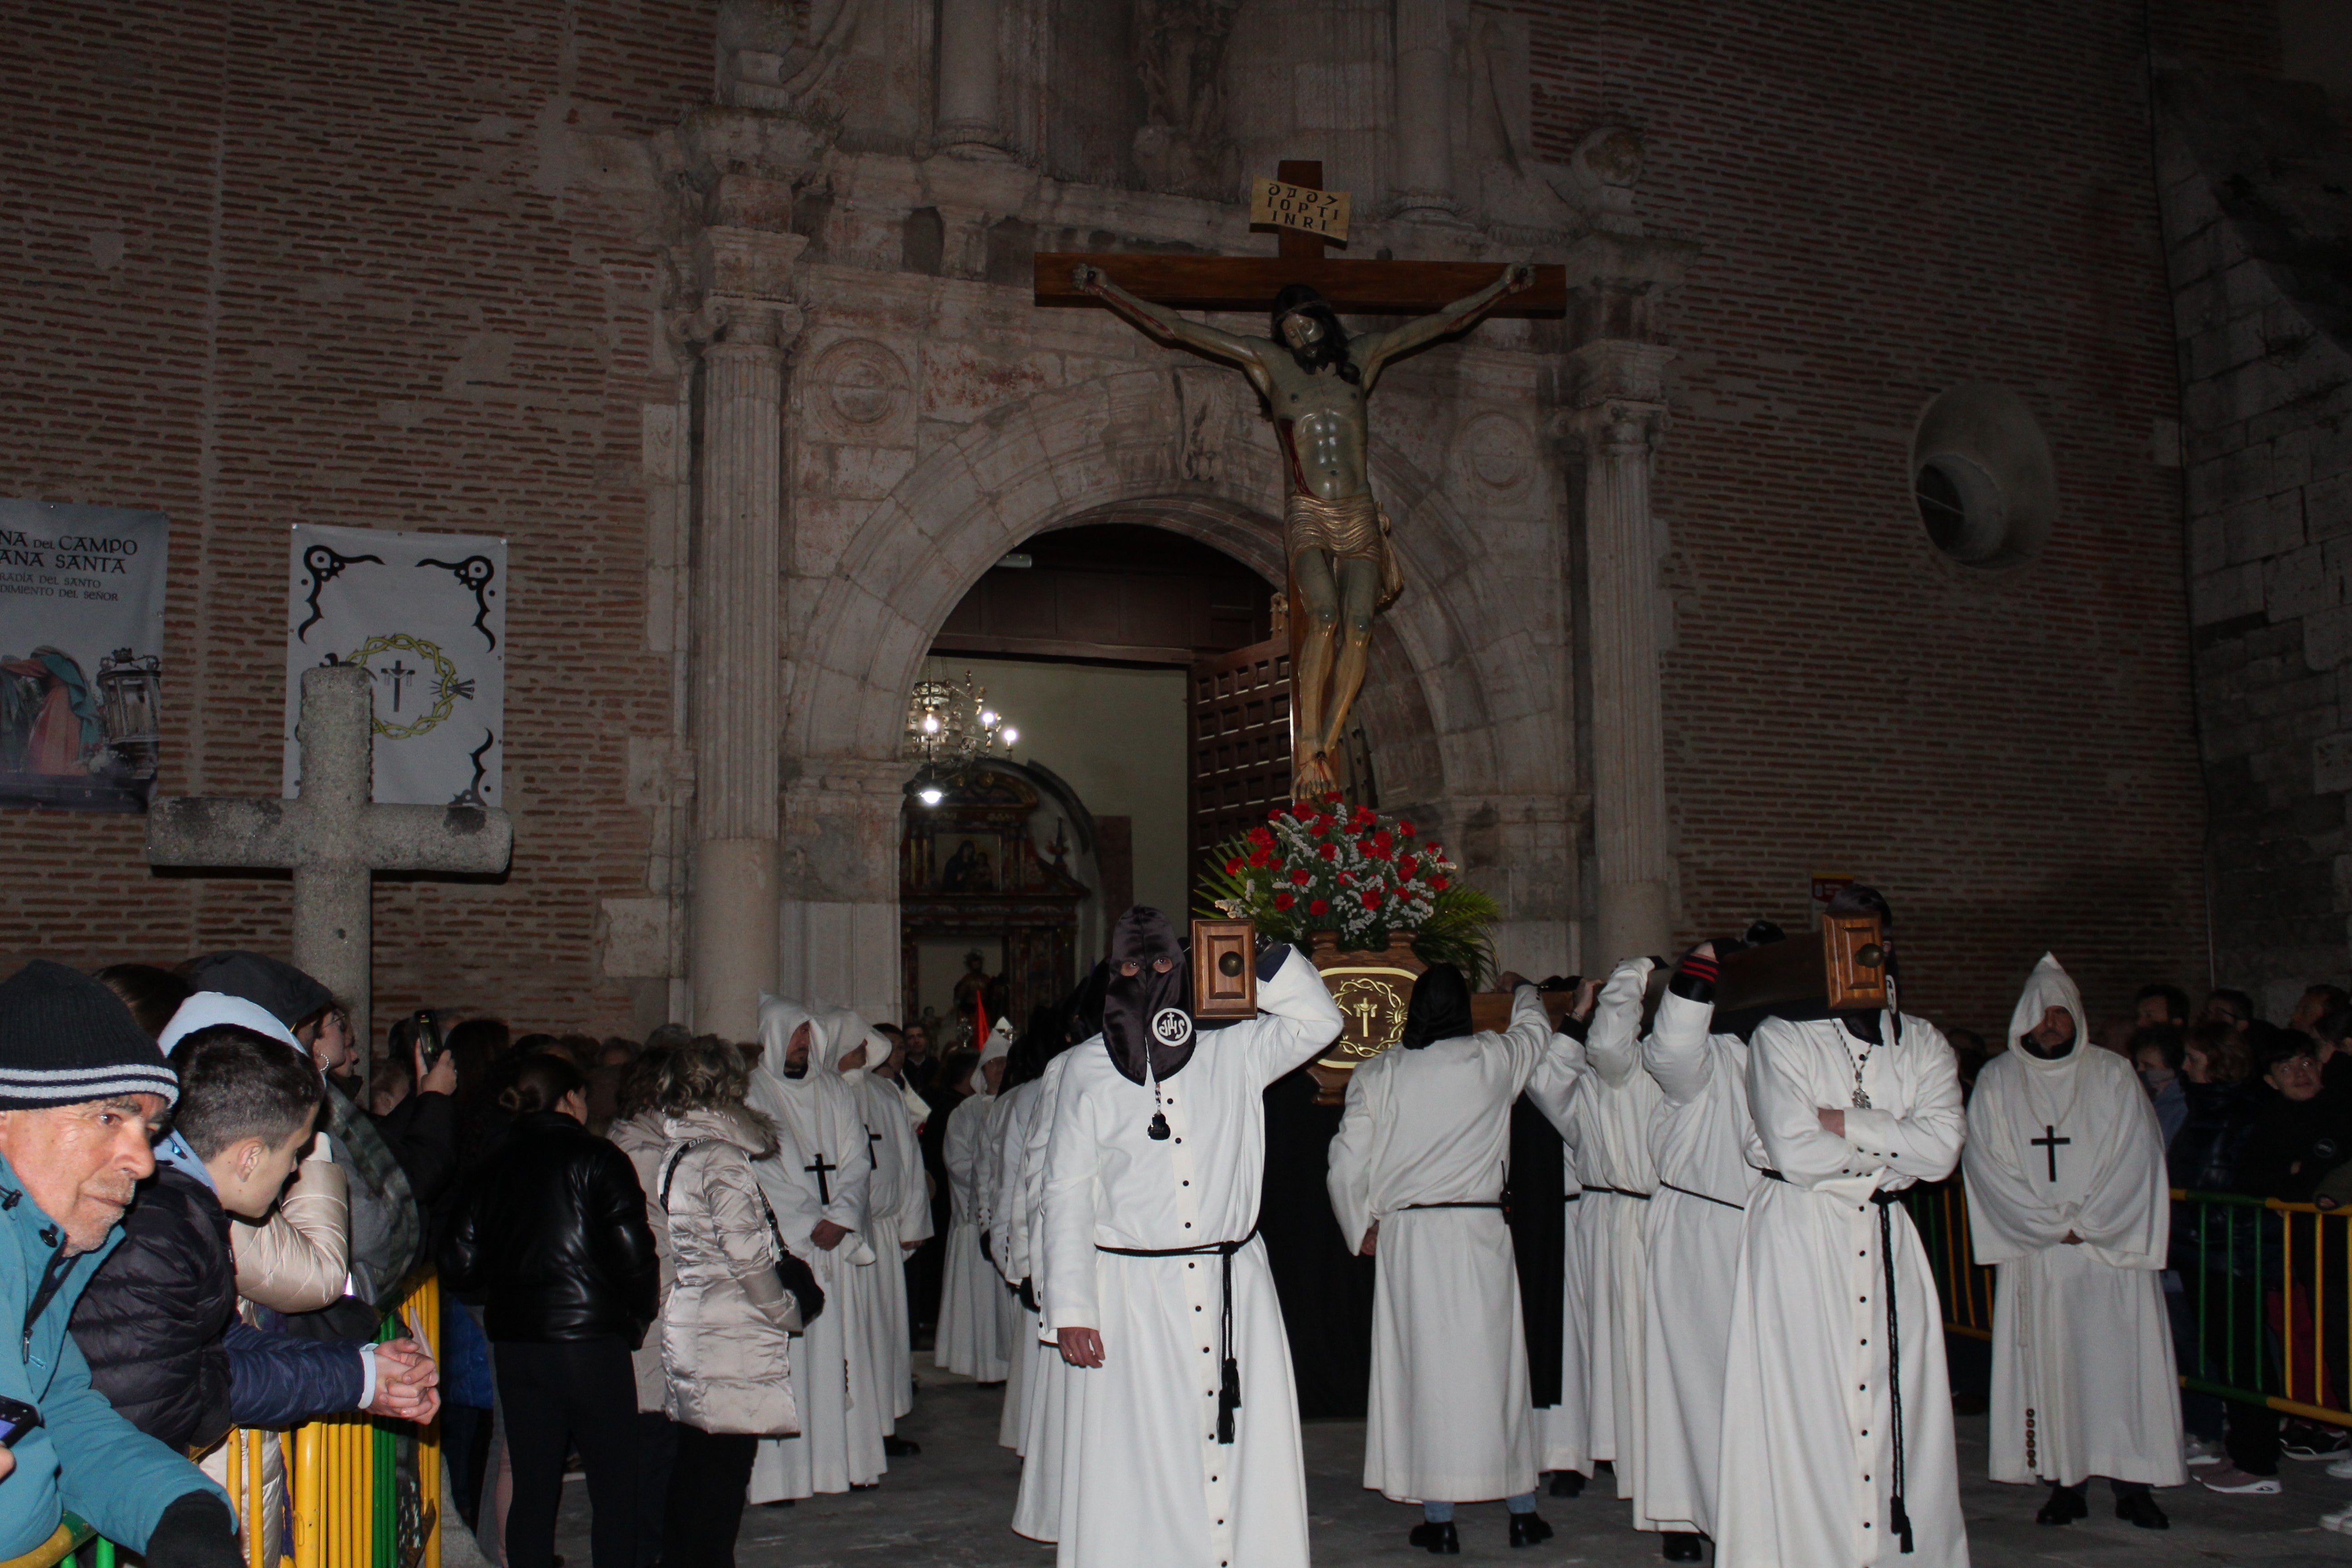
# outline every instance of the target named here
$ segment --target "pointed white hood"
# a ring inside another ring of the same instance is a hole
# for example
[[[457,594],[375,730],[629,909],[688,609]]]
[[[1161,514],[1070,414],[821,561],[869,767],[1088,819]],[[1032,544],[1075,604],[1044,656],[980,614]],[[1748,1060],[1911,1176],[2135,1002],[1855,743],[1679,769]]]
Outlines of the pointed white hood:
[[[2009,1045],[2029,1067],[2052,1071],[2065,1069],[2087,1049],[2095,1048],[2077,986],[2053,954],[2046,952],[2031,974],[2014,1009],[2009,1029]],[[2075,1030],[2074,1048],[2060,1058],[2047,1060],[2022,1047],[2023,1037],[2040,1025],[2050,1007],[2063,1007],[2073,1016]]]
[[[287,1026],[267,1008],[241,997],[220,992],[197,992],[184,1001],[158,1037],[159,1047],[167,1056],[180,1040],[199,1030],[221,1025],[234,1025],[286,1043],[308,1058],[308,1054]]]
[[[989,1062],[1008,1056],[1014,1039],[1013,1033],[1007,1019],[998,1018],[993,1024],[980,1053],[978,1067],[983,1067]]]

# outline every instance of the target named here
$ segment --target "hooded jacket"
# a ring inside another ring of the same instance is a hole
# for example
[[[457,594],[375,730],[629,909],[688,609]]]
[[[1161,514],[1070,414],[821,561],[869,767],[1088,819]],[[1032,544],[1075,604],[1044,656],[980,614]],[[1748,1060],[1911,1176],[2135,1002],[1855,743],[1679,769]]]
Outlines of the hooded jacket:
[[[117,1543],[142,1552],[162,1513],[179,1497],[200,1491],[228,1500],[192,1463],[139,1430],[90,1385],[88,1364],[67,1329],[85,1289],[121,1239],[119,1228],[95,1251],[68,1258],[62,1253],[63,1229],[33,1201],[7,1162],[0,1158],[0,1321],[22,1327],[22,1333],[0,1336],[0,1395],[34,1405],[43,1423],[13,1444],[16,1469],[0,1486],[0,1561],[26,1554],[58,1530],[63,1510],[69,1510]]]
[[[665,1211],[677,1274],[662,1313],[661,1346],[667,1378],[666,1415],[705,1432],[789,1436],[799,1430],[791,1372],[790,1336],[795,1304],[778,1279],[781,1247],[768,1217],[752,1163],[775,1157],[776,1143],[770,1131],[740,1107],[663,1119],[667,1140],[650,1202]]]

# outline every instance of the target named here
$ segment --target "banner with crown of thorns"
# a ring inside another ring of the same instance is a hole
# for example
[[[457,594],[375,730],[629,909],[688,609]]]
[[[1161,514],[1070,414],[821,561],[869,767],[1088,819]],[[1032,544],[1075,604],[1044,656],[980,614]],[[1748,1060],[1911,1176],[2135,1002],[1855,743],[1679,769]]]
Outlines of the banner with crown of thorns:
[[[303,670],[325,664],[356,665],[368,669],[373,692],[373,799],[380,804],[501,805],[507,541],[492,537],[298,524],[293,527],[289,567],[284,794],[298,794],[300,753],[295,736]]]

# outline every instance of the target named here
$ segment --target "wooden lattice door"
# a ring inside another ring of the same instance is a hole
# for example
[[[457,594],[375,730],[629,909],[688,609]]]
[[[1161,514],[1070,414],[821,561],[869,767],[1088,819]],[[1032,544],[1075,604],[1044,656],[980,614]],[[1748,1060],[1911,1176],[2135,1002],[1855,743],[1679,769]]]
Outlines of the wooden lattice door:
[[[1265,821],[1268,811],[1288,798],[1291,785],[1291,647],[1286,633],[1274,638],[1211,658],[1191,667],[1191,864],[1196,877],[1211,849],[1230,837]]]

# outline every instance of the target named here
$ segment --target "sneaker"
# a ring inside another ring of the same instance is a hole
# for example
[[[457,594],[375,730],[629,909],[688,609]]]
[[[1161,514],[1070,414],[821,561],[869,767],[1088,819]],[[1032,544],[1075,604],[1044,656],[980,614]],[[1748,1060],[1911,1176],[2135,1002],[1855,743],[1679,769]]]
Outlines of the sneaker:
[[[2283,1489],[2277,1478],[2255,1476],[2225,1463],[2206,1469],[2199,1479],[2206,1488],[2222,1493],[2239,1495],[2277,1495]]]
[[[2332,1460],[2327,1466],[2325,1473],[2331,1478],[2342,1479],[2352,1479],[2352,1455]]]
[[[2283,1436],[2281,1452],[2284,1457],[2307,1461],[2336,1458],[2352,1449],[2352,1435],[2340,1428],[2316,1424],[2297,1423],[2289,1426]]]
[[[2191,1468],[2213,1465],[2224,1462],[2227,1451],[2220,1441],[2193,1436],[2185,1439],[2183,1449],[2184,1463]]]
[[[2320,1528],[2337,1533],[2352,1535],[2352,1505],[2344,1509],[2320,1516],[2317,1521]]]

